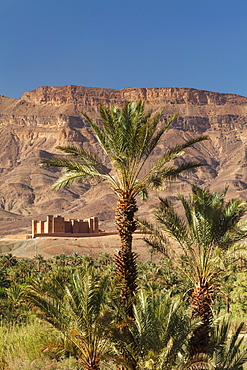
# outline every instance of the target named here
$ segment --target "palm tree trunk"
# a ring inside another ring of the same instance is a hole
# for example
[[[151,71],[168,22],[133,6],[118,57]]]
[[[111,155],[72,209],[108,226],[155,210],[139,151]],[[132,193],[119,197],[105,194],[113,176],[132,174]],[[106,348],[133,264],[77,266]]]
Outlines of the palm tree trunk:
[[[117,228],[121,241],[121,248],[115,258],[116,268],[116,272],[119,280],[119,284],[121,284],[121,291],[120,304],[123,304],[125,306],[130,317],[133,317],[132,307],[131,300],[135,293],[137,288],[136,277],[137,279],[136,257],[132,250],[132,235],[136,229],[136,222],[134,219],[134,215],[137,210],[136,202],[134,198],[126,196],[123,196],[118,199],[116,211],[115,220]]]
[[[190,341],[190,355],[192,356],[199,353],[208,353],[210,348],[210,335],[211,325],[213,320],[212,305],[213,304],[212,297],[212,288],[210,288],[208,283],[196,286],[192,294],[191,300],[192,316],[200,318],[202,323],[193,333],[192,337]]]
[[[99,359],[100,358],[94,357],[88,359],[86,364],[85,365],[85,370],[100,370]]]
[[[231,300],[230,293],[227,293],[226,298],[226,313],[229,314],[230,312],[230,306]]]

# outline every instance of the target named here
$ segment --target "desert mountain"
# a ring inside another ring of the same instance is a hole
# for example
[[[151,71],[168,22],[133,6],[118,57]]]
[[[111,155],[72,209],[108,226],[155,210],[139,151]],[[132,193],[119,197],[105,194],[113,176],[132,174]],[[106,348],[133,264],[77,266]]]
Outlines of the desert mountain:
[[[98,108],[101,103],[108,104],[112,102],[121,107],[126,100],[145,100],[147,108],[152,108],[154,112],[164,107],[163,120],[177,112],[179,116],[170,127],[151,158],[151,162],[169,147],[201,134],[208,135],[210,139],[197,145],[186,154],[182,160],[191,159],[202,161],[206,165],[190,174],[181,176],[176,182],[167,185],[166,189],[158,194],[165,196],[172,196],[175,202],[178,192],[185,194],[189,192],[193,183],[207,186],[214,190],[221,190],[227,185],[229,186],[228,197],[238,197],[247,198],[246,148],[247,138],[247,98],[232,94],[223,94],[186,88],[127,88],[119,90],[73,86],[64,86],[60,87],[42,87],[25,93],[18,99],[0,96],[0,148],[0,235],[31,232],[31,218],[42,219],[48,214],[57,214],[73,218],[85,218],[98,215],[102,229],[113,230],[114,209],[116,200],[114,195],[102,185],[79,184],[57,192],[51,191],[51,186],[59,175],[61,170],[41,168],[39,164],[42,159],[58,153],[55,146],[73,143],[83,143],[86,147],[90,146],[101,152],[89,126],[79,112],[84,111],[94,119],[98,119]],[[158,192],[152,192],[147,203],[139,203],[139,216],[146,216],[157,201]]]

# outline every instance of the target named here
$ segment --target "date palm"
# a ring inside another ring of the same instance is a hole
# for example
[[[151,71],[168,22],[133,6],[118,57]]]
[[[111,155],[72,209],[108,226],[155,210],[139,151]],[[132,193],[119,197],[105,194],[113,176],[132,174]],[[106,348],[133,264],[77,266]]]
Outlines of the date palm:
[[[212,310],[213,302],[213,294],[224,271],[223,258],[232,252],[236,253],[237,249],[241,247],[240,243],[247,235],[247,222],[241,220],[247,209],[247,204],[243,201],[239,199],[225,200],[227,189],[220,193],[212,193],[208,190],[197,186],[193,186],[191,197],[187,200],[182,196],[179,197],[182,203],[184,211],[184,216],[180,216],[168,199],[160,199],[160,204],[155,213],[158,222],[161,227],[157,227],[145,221],[141,221],[143,227],[151,233],[152,237],[147,239],[147,242],[157,249],[164,253],[169,253],[171,250],[176,256],[175,260],[178,262],[180,267],[193,284],[194,288],[191,298],[191,306],[194,316],[199,316],[202,321],[202,325],[196,329],[190,343],[190,348],[191,356],[200,353],[208,353],[210,349],[210,333],[213,316]],[[180,247],[180,253],[177,251]],[[169,242],[173,239],[173,243]],[[184,257],[180,255],[183,253]]]
[[[62,335],[63,341],[56,343],[47,343],[46,348],[60,351],[64,350],[68,353],[73,354],[78,358],[78,365],[81,364],[83,369],[88,370],[99,370],[101,361],[110,350],[110,340],[108,334],[108,325],[110,321],[110,317],[106,302],[109,284],[109,279],[107,275],[98,278],[94,272],[90,267],[87,271],[77,271],[73,273],[68,272],[68,282],[63,283],[56,277],[49,279],[41,279],[32,281],[25,294],[26,298],[36,309],[37,316],[49,323]]]
[[[132,370],[150,369],[155,370],[166,370],[170,369],[181,368],[186,361],[188,343],[193,330],[199,324],[190,320],[190,314],[182,300],[177,297],[170,298],[170,294],[157,294],[154,296],[150,296],[150,292],[143,290],[139,290],[135,302],[133,306],[134,318],[129,327],[128,335],[124,332],[115,335],[115,342],[113,345],[118,363],[123,364],[125,369]]]
[[[183,171],[198,167],[198,163],[192,162],[176,166],[169,163],[184,154],[184,150],[207,137],[201,136],[190,140],[180,145],[165,150],[157,161],[150,167],[144,166],[166,130],[176,117],[176,115],[158,127],[163,111],[153,114],[151,110],[145,112],[144,102],[139,102],[126,102],[122,110],[113,105],[109,107],[100,105],[100,123],[92,120],[84,112],[83,114],[90,125],[100,145],[103,149],[106,157],[100,157],[94,150],[87,149],[82,146],[61,146],[57,148],[65,153],[71,155],[71,159],[55,157],[43,160],[42,164],[48,167],[61,167],[65,169],[65,173],[57,181],[53,188],[57,190],[76,181],[84,182],[93,180],[105,183],[118,196],[115,218],[116,226],[121,239],[121,248],[116,258],[116,268],[122,288],[122,303],[127,305],[136,290],[136,271],[135,256],[132,251],[132,235],[137,228],[134,216],[137,210],[136,198],[139,193],[146,197],[149,188],[160,188],[165,181],[175,177]],[[106,166],[105,158],[108,162]]]
[[[6,269],[15,266],[18,262],[17,258],[11,253],[6,253],[8,254],[2,255],[0,257],[0,265],[1,269]]]

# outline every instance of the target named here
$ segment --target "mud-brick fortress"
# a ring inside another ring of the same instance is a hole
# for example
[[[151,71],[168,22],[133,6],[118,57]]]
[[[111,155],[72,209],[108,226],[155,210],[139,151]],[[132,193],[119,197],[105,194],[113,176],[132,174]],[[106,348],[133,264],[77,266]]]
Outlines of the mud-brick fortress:
[[[46,221],[40,221],[32,220],[32,237],[49,236],[53,236],[51,237],[58,236],[75,236],[73,237],[80,236],[96,236],[102,234],[99,230],[98,217],[91,217],[87,219],[83,220],[75,219],[71,219],[65,220],[63,216],[58,216],[48,215]]]

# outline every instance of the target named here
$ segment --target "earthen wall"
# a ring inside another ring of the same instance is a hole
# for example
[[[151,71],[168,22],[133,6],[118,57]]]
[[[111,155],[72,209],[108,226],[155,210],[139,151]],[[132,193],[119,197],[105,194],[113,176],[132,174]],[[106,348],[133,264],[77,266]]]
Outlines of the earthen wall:
[[[68,234],[92,234],[99,233],[99,226],[97,217],[92,217],[85,220],[73,219],[65,220],[64,217],[57,215],[59,216],[48,215],[46,221],[40,221],[32,220],[32,237],[36,237],[36,234],[43,235],[47,234],[57,236]]]

